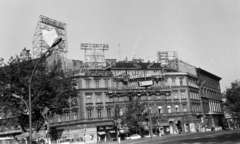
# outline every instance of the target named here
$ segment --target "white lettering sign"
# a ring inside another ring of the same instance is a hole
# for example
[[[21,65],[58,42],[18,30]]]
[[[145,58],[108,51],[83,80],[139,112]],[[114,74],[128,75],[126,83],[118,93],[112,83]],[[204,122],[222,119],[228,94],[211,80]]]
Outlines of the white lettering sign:
[[[153,85],[153,81],[141,81],[143,82],[139,82],[139,85],[140,87],[149,86]]]

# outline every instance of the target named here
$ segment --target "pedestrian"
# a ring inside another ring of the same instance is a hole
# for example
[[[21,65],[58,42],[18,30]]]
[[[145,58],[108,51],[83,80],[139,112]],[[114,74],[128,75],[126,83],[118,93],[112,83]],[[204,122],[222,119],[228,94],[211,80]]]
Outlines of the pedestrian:
[[[169,136],[170,135],[169,128],[167,126],[166,131]]]

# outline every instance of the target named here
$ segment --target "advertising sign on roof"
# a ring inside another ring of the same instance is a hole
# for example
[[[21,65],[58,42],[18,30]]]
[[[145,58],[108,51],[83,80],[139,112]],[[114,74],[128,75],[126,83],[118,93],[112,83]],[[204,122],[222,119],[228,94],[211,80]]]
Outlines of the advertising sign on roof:
[[[89,43],[81,43],[81,49],[109,49],[109,45],[107,44],[103,44]]]

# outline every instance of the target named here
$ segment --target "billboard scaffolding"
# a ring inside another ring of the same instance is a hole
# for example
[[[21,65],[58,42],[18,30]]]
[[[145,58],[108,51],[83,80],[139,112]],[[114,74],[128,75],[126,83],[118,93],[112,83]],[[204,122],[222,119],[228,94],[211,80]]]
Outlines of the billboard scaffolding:
[[[158,51],[157,54],[158,62],[162,65],[160,66],[167,69],[171,69],[179,71],[178,70],[179,68],[178,55],[176,51]]]
[[[32,45],[33,43],[33,58],[37,58],[41,56],[44,52],[46,52],[49,47],[47,43],[44,41],[42,33],[42,30],[46,30],[50,31],[50,30],[54,29],[56,30],[59,37],[60,38],[62,38],[62,41],[56,46],[54,51],[64,58],[64,62],[65,64],[67,49],[68,51],[67,41],[67,37],[66,24],[62,22],[49,18],[45,16],[40,15],[38,20],[36,29],[34,35]]]
[[[103,44],[87,43],[81,43],[80,49],[85,51],[85,64],[84,62],[85,66],[85,69],[101,69],[106,66],[106,63],[104,51],[108,50],[109,48],[108,44]]]

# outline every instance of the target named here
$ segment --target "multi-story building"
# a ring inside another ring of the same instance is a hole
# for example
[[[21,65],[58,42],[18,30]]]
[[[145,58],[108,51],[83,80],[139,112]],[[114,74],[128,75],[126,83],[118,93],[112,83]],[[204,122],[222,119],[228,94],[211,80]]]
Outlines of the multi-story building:
[[[190,65],[183,62],[179,62],[179,71],[161,67],[159,63],[157,63],[148,67],[149,63],[138,62],[132,63],[125,62],[117,63],[111,60],[113,64],[109,70],[90,70],[84,71],[84,69],[70,71],[66,74],[71,76],[77,80],[78,96],[70,99],[70,106],[63,115],[55,115],[50,122],[51,136],[52,140],[56,140],[69,137],[83,137],[87,140],[97,141],[97,137],[101,138],[102,141],[114,139],[117,132],[114,126],[114,108],[117,104],[120,109],[120,113],[123,114],[127,103],[135,99],[140,99],[140,102],[149,102],[149,108],[152,115],[161,115],[164,119],[153,127],[163,127],[165,133],[167,128],[169,128],[171,133],[178,133],[179,129],[185,132],[194,132],[201,131],[202,125],[213,126],[211,125],[221,126],[222,122],[218,121],[218,118],[222,118],[223,114],[222,110],[220,90],[219,82],[221,78],[202,69]],[[147,90],[139,86],[138,81],[153,80],[153,85],[148,88]],[[148,125],[145,125],[142,129],[147,130]],[[154,128],[154,134],[159,131],[155,128]],[[120,134],[124,135],[124,131],[120,131]]]
[[[220,88],[220,82],[221,78],[215,75],[200,68],[196,68],[197,73],[198,77],[198,82],[200,87],[200,91],[199,92],[201,96],[202,109],[204,122],[208,127],[224,126],[224,115],[222,101],[222,96]]]

